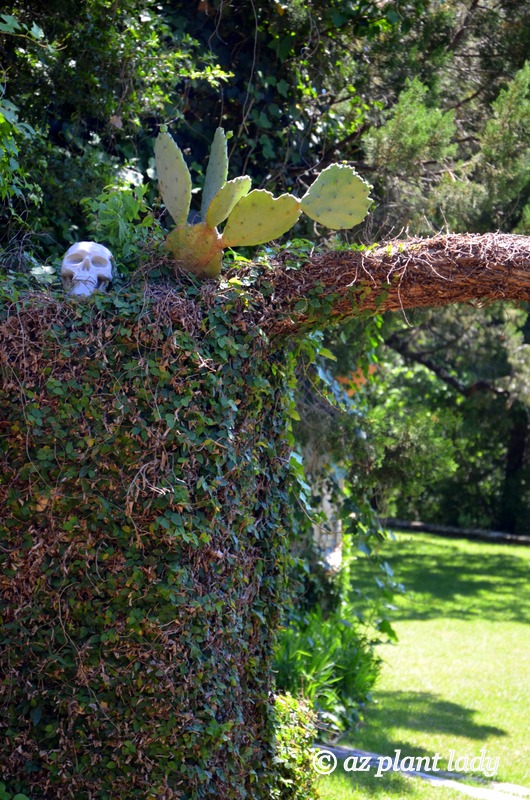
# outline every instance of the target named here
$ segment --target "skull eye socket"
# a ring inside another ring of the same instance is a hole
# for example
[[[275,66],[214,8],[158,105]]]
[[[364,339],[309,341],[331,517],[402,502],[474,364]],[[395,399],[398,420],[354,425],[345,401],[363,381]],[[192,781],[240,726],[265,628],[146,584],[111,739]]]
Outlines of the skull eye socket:
[[[105,259],[101,257],[96,256],[92,258],[92,262],[94,266],[101,268],[108,268],[108,261]]]
[[[77,265],[81,264],[84,260],[85,258],[85,254],[81,253],[75,253],[70,255],[64,260],[73,265]]]

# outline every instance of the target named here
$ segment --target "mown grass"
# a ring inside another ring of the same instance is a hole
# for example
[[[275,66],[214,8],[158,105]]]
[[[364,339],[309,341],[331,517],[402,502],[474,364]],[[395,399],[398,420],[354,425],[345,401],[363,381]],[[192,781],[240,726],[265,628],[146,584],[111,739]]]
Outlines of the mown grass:
[[[340,765],[333,774],[320,779],[319,788],[321,800],[366,800],[370,798],[377,800],[465,800],[460,792],[444,786],[433,786],[420,779],[406,777],[394,772],[380,778],[359,773],[353,778],[341,772]]]
[[[392,757],[398,749],[402,756],[442,756],[438,765],[445,770],[451,749],[457,757],[476,757],[484,750],[487,757],[499,758],[498,772],[491,780],[530,785],[530,746],[529,735],[530,683],[530,548],[403,533],[385,547],[385,553],[397,579],[405,584],[408,593],[397,601],[392,621],[400,639],[397,645],[387,643],[378,648],[385,664],[363,727],[339,743]],[[432,787],[421,781],[390,772],[376,779],[373,772],[346,775],[339,765],[334,775],[320,779],[320,790],[323,800],[360,800],[367,797],[424,799],[462,797],[448,788]],[[356,587],[366,589],[372,580],[367,562],[360,559],[355,573]]]

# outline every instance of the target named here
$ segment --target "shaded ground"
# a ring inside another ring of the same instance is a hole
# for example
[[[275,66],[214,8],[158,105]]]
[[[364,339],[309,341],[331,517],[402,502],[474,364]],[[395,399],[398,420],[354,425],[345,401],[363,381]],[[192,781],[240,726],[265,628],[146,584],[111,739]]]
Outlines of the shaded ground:
[[[399,543],[390,543],[384,547],[387,559],[399,581],[403,583],[409,596],[399,604],[399,612],[394,615],[395,619],[432,619],[437,617],[467,619],[486,616],[490,620],[530,623],[530,596],[529,585],[530,563],[530,548],[506,545],[491,545],[484,543],[413,534],[400,537]],[[355,566],[353,587],[366,591],[372,590],[369,566],[365,559],[359,559]]]

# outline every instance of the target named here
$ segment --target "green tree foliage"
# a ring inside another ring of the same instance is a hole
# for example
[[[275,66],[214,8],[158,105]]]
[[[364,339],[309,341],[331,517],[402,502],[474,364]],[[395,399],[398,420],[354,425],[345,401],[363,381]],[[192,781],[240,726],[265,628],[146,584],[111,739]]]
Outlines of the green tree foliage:
[[[454,108],[444,112],[438,108],[426,105],[429,90],[416,79],[400,95],[385,124],[368,132],[363,139],[367,160],[376,170],[383,204],[378,213],[385,225],[404,223],[412,232],[423,233],[433,228],[447,226],[451,229],[484,231],[495,228],[523,231],[530,184],[528,165],[530,161],[530,141],[528,122],[530,111],[530,64],[526,64],[500,93],[475,135],[463,140],[457,129],[467,122],[456,117]]]
[[[31,230],[50,233],[42,253],[54,253],[61,243],[86,235],[80,199],[98,195],[106,185],[126,178],[140,182],[152,168],[152,136],[160,122],[179,122],[178,139],[200,182],[209,145],[218,124],[235,133],[230,155],[235,175],[248,173],[256,185],[303,195],[318,168],[352,155],[351,142],[357,139],[370,107],[369,95],[356,86],[357,64],[365,42],[373,42],[382,31],[409,29],[422,4],[396,3],[396,12],[387,12],[376,4],[308,3],[215,3],[185,4],[177,9],[131,0],[118,6],[99,0],[85,0],[80,4],[59,0],[45,7],[27,0],[19,0],[4,10],[9,23],[2,27],[2,62],[9,99],[22,109],[22,119],[35,127],[44,139],[24,153],[24,164],[36,166],[45,202],[39,212],[27,218]],[[38,32],[38,41],[23,39],[10,29],[16,24]]]
[[[517,3],[450,5],[437,9],[432,4],[423,16],[421,25],[401,43],[413,56],[401,59],[401,45],[381,51],[376,70],[397,69],[382,84],[388,109],[380,124],[366,133],[363,140],[367,158],[378,170],[373,179],[378,205],[374,215],[381,233],[406,227],[412,235],[442,228],[480,231],[498,229],[527,234],[529,221],[530,163],[528,115],[530,108],[528,49],[528,6]],[[399,340],[403,346],[397,358],[381,351],[380,390],[374,389],[371,418],[376,424],[369,437],[375,448],[373,465],[383,507],[386,501],[397,513],[459,525],[473,525],[523,531],[527,528],[528,406],[519,387],[529,381],[524,312],[508,323],[503,311],[497,320],[486,311],[470,313],[444,310],[431,313],[416,333],[405,323]],[[421,121],[421,131],[430,131],[428,114],[434,112],[447,118],[445,149],[429,151],[415,134],[414,120]],[[434,470],[424,471],[421,452],[431,448],[438,454]],[[420,98],[410,91],[419,77],[423,90]],[[386,458],[379,462],[376,455],[378,439]],[[404,414],[394,415],[396,401]],[[424,48],[421,57],[412,39]],[[415,76],[408,89],[402,85]],[[450,131],[450,114],[456,126]],[[417,337],[426,339],[415,347]],[[410,351],[402,349],[408,340]],[[431,26],[438,19],[437,31]]]
[[[436,107],[429,107],[424,103],[429,91],[416,77],[400,95],[398,100],[392,110],[392,116],[386,124],[367,133],[364,140],[368,163],[376,168],[378,176],[391,175],[397,176],[401,174],[408,180],[423,174],[423,163],[429,160],[438,162],[454,156],[456,152],[456,145],[451,143],[456,131],[453,110],[445,113]]]
[[[99,195],[107,184],[120,185],[125,180],[140,184],[152,164],[152,144],[146,136],[154,115],[162,113],[171,96],[173,100],[172,117],[181,117],[187,91],[196,83],[204,82],[216,87],[227,76],[176,20],[174,29],[160,13],[158,3],[133,0],[117,4],[101,0],[86,0],[80,3],[61,0],[43,5],[29,1],[6,6],[0,20],[1,67],[7,99],[18,107],[21,120],[33,126],[39,135],[29,140],[20,155],[21,169],[31,174],[41,190],[42,202],[38,209],[25,209],[26,229],[48,237],[39,244],[43,255],[60,252],[64,245],[87,234],[82,201]]]
[[[490,201],[492,216],[501,229],[510,225],[510,209],[521,197],[530,200],[530,61],[515,76],[492,105],[493,116],[487,122],[480,140],[480,165],[486,190]]]
[[[34,134],[33,128],[18,121],[17,111],[14,105],[4,100],[0,100],[0,143],[1,147],[0,176],[0,199],[4,202],[13,198],[22,197],[28,188],[26,177],[22,172],[20,168],[19,158],[20,142]]]
[[[413,316],[414,328],[394,320],[388,320],[382,349],[379,380],[367,390],[373,394],[373,409],[370,415],[375,427],[371,438],[377,453],[377,443],[383,434],[382,460],[374,464],[381,508],[384,513],[456,525],[524,532],[528,529],[530,502],[528,460],[529,445],[528,428],[529,424],[528,381],[530,354],[528,339],[528,315],[525,311],[494,306],[480,311],[465,308],[418,312]],[[401,412],[396,414],[396,401]]]
[[[30,228],[52,236],[42,249],[45,255],[86,232],[80,198],[97,196],[106,184],[152,177],[152,136],[159,124],[172,120],[178,124],[178,139],[200,186],[210,142],[218,124],[235,134],[229,151],[234,175],[249,174],[256,186],[303,195],[318,170],[337,160],[345,159],[376,182],[378,209],[372,224],[384,232],[407,225],[415,233],[449,224],[457,229],[524,226],[526,211],[524,164],[528,95],[523,72],[511,89],[506,88],[524,66],[528,9],[522,1],[473,5],[398,2],[390,8],[377,3],[281,3],[271,0],[264,4],[208,2],[173,8],[130,0],[117,6],[93,0],[77,4],[58,0],[44,9],[29,0],[19,0],[6,10],[2,33],[2,66],[9,100],[20,108],[22,121],[31,124],[40,135],[23,153],[23,165],[38,169],[37,181],[46,200],[39,213],[31,214]],[[521,140],[504,156],[495,150],[495,124],[506,125],[509,117],[511,129],[521,131]],[[492,198],[488,188],[493,180],[503,198]],[[393,154],[387,167],[379,171],[385,153]],[[486,164],[482,150],[493,153]]]

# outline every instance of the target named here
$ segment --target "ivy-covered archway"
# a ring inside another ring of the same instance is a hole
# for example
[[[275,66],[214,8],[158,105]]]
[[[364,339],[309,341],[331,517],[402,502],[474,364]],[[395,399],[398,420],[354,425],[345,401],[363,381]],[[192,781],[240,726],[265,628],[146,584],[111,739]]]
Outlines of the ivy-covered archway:
[[[3,644],[0,654],[0,753],[4,780],[34,800],[141,798],[269,798],[275,789],[272,652],[280,610],[287,597],[286,571],[290,534],[288,408],[295,359],[290,343],[309,330],[356,315],[421,306],[494,299],[530,300],[530,240],[522,236],[442,236],[431,240],[394,243],[371,252],[346,251],[319,255],[302,263],[286,252],[272,265],[254,265],[203,284],[186,274],[177,279],[139,278],[123,289],[78,303],[7,280],[0,287],[1,448],[0,525]]]

